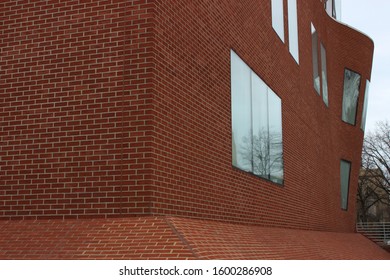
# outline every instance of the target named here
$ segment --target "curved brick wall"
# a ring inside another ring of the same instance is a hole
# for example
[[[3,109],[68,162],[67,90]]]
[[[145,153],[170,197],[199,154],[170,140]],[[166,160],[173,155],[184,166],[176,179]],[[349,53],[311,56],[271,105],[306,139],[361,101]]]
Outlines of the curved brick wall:
[[[370,78],[373,49],[373,42],[363,35],[329,18],[319,1],[298,1],[298,15],[300,64],[296,64],[288,50],[288,45],[281,42],[272,28],[270,1],[139,1],[1,1],[2,35],[0,39],[0,144],[0,219],[84,217],[97,216],[101,217],[146,214],[175,215],[262,225],[337,231],[354,231],[356,187],[363,133],[360,128],[365,81]],[[285,186],[280,186],[233,168],[231,158],[230,52],[231,48],[282,98],[284,168]],[[313,89],[310,25],[312,21],[327,50],[329,109]],[[356,127],[341,122],[341,111],[344,67],[352,69],[362,75]],[[352,162],[348,212],[340,210],[340,159],[346,159]]]
[[[361,34],[336,22],[326,14],[319,1],[298,1],[300,65],[296,64],[288,50],[288,46],[280,41],[271,25],[270,1],[254,1],[219,3],[208,1],[196,1],[192,4],[176,3],[158,5],[156,12],[156,94],[155,102],[156,118],[154,152],[156,170],[153,175],[153,213],[190,216],[213,219],[277,226],[342,231],[352,231],[354,227],[356,186],[363,135],[360,126],[363,97],[359,99],[357,124],[353,127],[341,121],[344,68],[354,69],[362,75],[362,81],[370,78],[373,47],[372,41]],[[230,48],[234,50],[282,99],[284,164],[285,182],[282,187],[233,168],[231,158]],[[328,68],[329,109],[313,89],[310,22],[316,26],[320,39],[327,48]],[[342,158],[352,162],[348,212],[340,210],[340,162]],[[365,81],[361,83],[360,97],[364,94]]]

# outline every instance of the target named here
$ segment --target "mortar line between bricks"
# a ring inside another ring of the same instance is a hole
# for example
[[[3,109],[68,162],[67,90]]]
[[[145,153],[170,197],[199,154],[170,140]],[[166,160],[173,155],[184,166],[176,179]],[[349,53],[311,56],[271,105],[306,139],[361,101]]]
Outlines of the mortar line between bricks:
[[[200,259],[200,257],[196,252],[194,248],[190,245],[189,241],[185,238],[183,234],[178,231],[174,224],[171,223],[168,217],[163,217],[164,220],[171,229],[176,236],[177,234],[177,236],[180,240],[192,253],[197,259]]]

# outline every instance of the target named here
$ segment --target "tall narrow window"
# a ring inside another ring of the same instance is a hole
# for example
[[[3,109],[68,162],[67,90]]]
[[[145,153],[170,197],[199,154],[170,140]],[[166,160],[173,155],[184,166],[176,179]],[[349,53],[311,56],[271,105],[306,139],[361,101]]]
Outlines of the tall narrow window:
[[[344,80],[343,100],[342,115],[342,120],[350,124],[355,125],[356,119],[356,115],[358,100],[361,76],[357,73],[348,69],[345,69]]]
[[[321,42],[321,63],[322,81],[322,89],[323,99],[324,103],[328,106],[328,90],[327,77],[327,73],[326,54],[326,50]]]
[[[282,41],[284,42],[284,17],[283,0],[271,0],[272,20],[272,26]]]
[[[231,72],[232,118],[232,163],[235,167],[280,184],[283,184],[283,156],[282,133],[282,122],[281,99],[266,85],[262,79],[258,76],[231,50]]]
[[[343,160],[341,160],[340,165],[340,174],[341,194],[341,209],[346,210],[348,209],[348,201],[349,187],[350,175],[350,171],[351,163],[347,161]]]
[[[281,99],[270,89],[268,89],[268,115],[269,131],[268,135],[269,141],[269,163],[270,167],[269,180],[282,184],[284,175],[283,174],[283,158],[282,135],[282,120]]]
[[[366,85],[364,98],[364,102],[362,115],[361,128],[364,132],[365,129],[366,119],[367,113],[368,99],[369,91],[370,81],[368,80],[366,80]]]
[[[268,137],[269,133],[269,129],[268,102],[268,88],[266,84],[254,73],[252,75],[252,126],[253,132],[252,137],[253,145],[252,149],[253,153],[253,173],[264,178],[268,178],[268,174],[270,174],[270,169],[268,157],[269,157],[269,141]]]
[[[287,24],[288,28],[288,39],[289,51],[294,59],[299,65],[299,50],[298,27],[298,17],[297,0],[287,0],[287,8],[288,20]],[[285,43],[284,24],[284,0],[271,0],[271,10],[272,26],[275,31],[281,40]]]
[[[318,37],[317,32],[313,24],[311,24],[312,42],[312,53],[313,73],[313,79],[314,87],[318,94],[320,94],[320,78],[319,74],[318,51]]]
[[[251,139],[252,132],[251,123],[252,116],[251,109],[251,70],[232,50],[231,55],[231,81],[232,115],[232,157],[233,165],[243,170],[248,171],[252,171],[252,163],[247,159],[252,157],[251,150],[247,148],[252,146]]]
[[[327,70],[327,65],[326,50],[323,44],[320,40],[317,32],[313,24],[311,22],[312,44],[312,52],[313,74],[313,80],[314,88],[320,96],[322,91],[323,102],[327,105],[325,106],[329,106],[328,93]],[[319,57],[321,57],[321,65],[319,65]],[[320,45],[320,50],[318,50],[318,45]]]
[[[288,0],[288,20],[289,42],[289,50],[292,56],[293,56],[297,63],[299,63],[299,57],[298,36],[298,28],[297,7],[297,0]]]

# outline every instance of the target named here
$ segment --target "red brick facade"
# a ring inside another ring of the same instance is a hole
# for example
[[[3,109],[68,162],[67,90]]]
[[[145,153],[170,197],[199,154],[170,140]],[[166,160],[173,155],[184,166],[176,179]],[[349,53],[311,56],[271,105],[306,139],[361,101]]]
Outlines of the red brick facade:
[[[282,43],[272,28],[270,1],[154,1],[150,0],[128,1],[61,1],[5,0],[0,3],[1,32],[0,47],[0,219],[92,218],[123,217],[146,214],[191,217],[239,223],[302,229],[353,232],[355,223],[355,198],[363,133],[360,129],[365,83],[370,78],[373,50],[373,42],[362,34],[335,21],[326,14],[319,0],[298,1],[299,66],[288,51],[288,42]],[[230,64],[231,48],[282,98],[284,170],[284,186],[278,185],[246,173],[232,167]],[[329,108],[324,104],[313,88],[310,22],[315,24],[319,38],[327,50]],[[344,68],[352,69],[362,75],[356,127],[341,121]],[[348,212],[340,209],[340,159],[352,162]]]
[[[145,1],[1,1],[0,12],[2,21],[0,79],[1,154],[0,173],[1,190],[0,215],[2,219],[19,218],[101,216],[150,212],[149,195],[147,188],[150,184],[146,174],[151,167],[145,159],[149,157],[151,140],[150,107],[152,96],[153,48],[152,35],[155,4]]]

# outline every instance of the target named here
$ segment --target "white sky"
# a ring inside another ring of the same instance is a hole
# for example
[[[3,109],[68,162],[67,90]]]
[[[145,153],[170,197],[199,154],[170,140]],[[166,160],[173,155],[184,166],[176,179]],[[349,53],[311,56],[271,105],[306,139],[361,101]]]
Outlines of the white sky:
[[[341,21],[350,26],[361,31],[373,39],[375,45],[373,66],[371,78],[366,125],[366,131],[373,131],[378,121],[390,120],[390,0],[341,0],[342,6]]]

